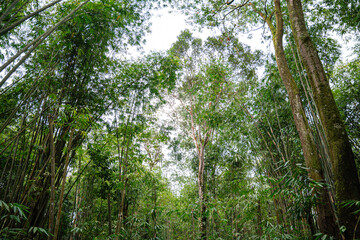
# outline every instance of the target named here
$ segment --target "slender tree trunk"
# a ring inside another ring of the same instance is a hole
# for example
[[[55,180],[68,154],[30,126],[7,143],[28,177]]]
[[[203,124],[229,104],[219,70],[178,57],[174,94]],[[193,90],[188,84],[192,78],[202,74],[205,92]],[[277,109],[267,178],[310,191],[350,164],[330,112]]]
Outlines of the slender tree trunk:
[[[261,221],[262,223],[262,217],[261,206],[261,202],[259,198],[257,205],[257,233],[260,239],[263,234],[262,231]]]
[[[199,224],[200,240],[207,240],[206,226],[207,228],[207,218],[205,214],[206,210],[205,193],[204,174],[205,160],[205,148],[209,140],[211,133],[211,129],[204,133],[203,139],[201,136],[200,129],[196,132],[196,126],[194,117],[193,106],[191,105],[189,112],[191,120],[192,137],[196,148],[199,162],[198,177],[198,191],[200,207],[200,215]],[[206,130],[206,125],[205,128]]]
[[[111,213],[111,193],[109,192],[107,196],[108,208],[108,231],[109,237],[112,233],[112,228]]]
[[[335,186],[336,204],[338,213],[338,217],[341,225],[345,225],[347,229],[346,233],[346,239],[352,238],[355,230],[358,216],[351,213],[357,209],[346,207],[342,207],[342,204],[350,200],[360,200],[360,185],[355,163],[353,152],[343,123],[341,120],[339,112],[332,94],[328,80],[320,58],[307,30],[303,12],[302,5],[300,0],[287,0],[287,3],[291,25],[297,47],[309,78],[310,84],[313,92],[315,104],[316,104],[327,142],[329,146],[330,159],[334,178]],[[360,237],[360,227],[356,231],[356,237]]]
[[[72,142],[74,133],[74,129],[72,127],[70,134],[70,136],[68,144],[64,168],[62,178],[61,190],[59,198],[58,211],[56,219],[55,230],[54,236],[54,240],[57,240],[57,238],[59,230],[61,216],[62,208],[64,197],[65,185],[66,181],[67,171],[69,163],[71,147],[72,147]]]
[[[128,180],[126,176],[124,176],[123,187],[121,197],[120,214],[120,219],[118,224],[119,228],[119,232],[120,232],[123,225],[122,226],[124,219],[124,214],[125,202],[126,192],[126,188],[127,180]]]
[[[200,207],[200,224],[199,228],[200,232],[200,238],[201,240],[205,240],[207,239],[207,235],[206,231],[207,231],[206,227],[207,223],[207,218],[205,214],[206,210],[205,196],[204,195],[205,191],[204,176],[204,150],[205,146],[200,146],[199,157],[199,163],[198,182],[198,188]]]
[[[192,221],[192,239],[195,240],[196,238],[195,228],[194,219],[194,211],[193,208],[191,213]]]
[[[49,136],[50,154],[51,162],[50,160],[51,170],[51,188],[49,216],[49,226],[48,226],[50,234],[53,234],[54,212],[55,210],[55,171],[56,173],[55,164],[55,155],[54,134],[54,121],[52,117],[53,116],[49,116]],[[52,239],[52,237],[53,236],[49,235],[48,239]]]
[[[75,228],[79,225],[78,223],[80,220],[80,211],[79,211],[81,203],[80,186],[81,188],[81,181],[80,178],[77,184],[75,194],[76,194],[75,213],[75,217],[74,221],[73,228]],[[81,162],[82,158],[80,155],[79,162],[78,171],[81,175]],[[77,232],[73,232],[75,233],[71,235],[71,240],[73,236],[75,240],[76,238],[77,240]]]
[[[125,128],[125,132],[123,138],[122,144],[125,144],[127,139],[127,141],[126,150],[124,146],[120,147],[119,135],[118,134],[118,129],[116,130],[117,148],[118,153],[119,175],[119,180],[122,184],[123,185],[123,189],[121,190],[120,209],[119,207],[118,220],[116,226],[115,233],[118,234],[120,233],[124,216],[124,208],[126,189],[127,178],[126,175],[127,163],[127,159],[129,148],[130,140],[132,136],[132,132],[128,137],[128,130],[129,124],[131,120],[131,116],[129,116],[127,120]],[[117,113],[115,110],[115,120],[117,124]],[[134,116],[135,112],[135,110],[133,110],[132,114],[132,118]],[[125,157],[124,154],[124,150],[125,152]],[[135,104],[135,99],[134,102]],[[121,147],[121,152],[120,150]]]
[[[154,223],[154,233],[153,238],[156,239],[157,237],[157,214],[156,210],[157,206],[157,191],[155,183],[154,184],[154,188],[153,192],[154,196],[153,195],[154,203],[153,219]]]
[[[123,165],[123,169],[122,174],[121,181],[123,184],[123,188],[121,192],[121,202],[120,209],[118,217],[118,221],[116,230],[116,234],[119,234],[123,225],[124,217],[125,200],[126,192],[126,187],[128,179],[126,175],[127,174],[128,156],[129,147],[130,143],[130,139],[132,139],[132,133],[131,133],[127,143],[125,155],[123,161],[124,159]]]
[[[267,17],[255,9],[263,18],[267,22],[272,34],[276,60],[280,76],[283,81],[288,94],[291,107],[296,128],[299,135],[306,165],[309,169],[309,177],[314,180],[320,182],[325,182],[320,159],[310,126],[309,126],[302,103],[299,89],[290,71],[285,55],[283,47],[283,22],[280,4],[280,0],[274,0],[276,23],[276,27],[272,24],[271,17]],[[339,231],[336,223],[336,219],[329,196],[328,191],[326,187],[323,187],[318,190],[319,198],[317,206],[318,220],[319,227],[321,232],[333,236],[338,236]]]

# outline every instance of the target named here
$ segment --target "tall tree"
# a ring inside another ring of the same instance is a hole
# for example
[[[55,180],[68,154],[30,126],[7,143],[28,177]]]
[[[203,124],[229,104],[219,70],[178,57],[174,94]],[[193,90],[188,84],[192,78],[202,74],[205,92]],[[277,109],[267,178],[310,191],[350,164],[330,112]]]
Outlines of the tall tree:
[[[303,11],[301,0],[287,0],[287,4],[289,12],[289,16],[296,44],[310,81],[315,103],[317,107],[319,115],[325,134],[329,150],[331,163],[335,182],[336,200],[340,224],[345,225],[347,229],[346,236],[348,239],[353,235],[360,238],[360,230],[356,224],[358,216],[353,214],[354,208],[343,206],[348,200],[360,200],[360,184],[352,150],[345,127],[342,121],[330,87],[329,82],[315,46],[313,44],[311,38],[307,29]]]
[[[207,205],[206,201],[204,169],[205,169],[205,149],[211,138],[214,132],[214,120],[211,116],[211,111],[217,111],[218,105],[224,93],[227,73],[225,67],[220,64],[215,63],[211,64],[201,63],[201,57],[204,50],[201,39],[193,38],[192,34],[188,31],[184,31],[180,35],[177,42],[173,46],[171,50],[175,55],[184,58],[183,62],[185,71],[184,82],[182,83],[181,92],[183,107],[187,113],[188,124],[190,129],[190,135],[193,141],[195,147],[198,160],[198,173],[197,175],[199,204],[200,206],[199,225],[200,239],[207,239],[207,218],[206,213]]]
[[[306,164],[309,169],[309,177],[316,181],[325,182],[325,179],[321,163],[320,156],[317,151],[313,134],[308,122],[303,106],[299,89],[293,77],[287,62],[283,44],[283,35],[284,27],[283,16],[280,0],[275,0],[274,2],[276,25],[273,24],[272,19],[272,15],[268,16],[258,10],[254,5],[250,3],[255,12],[259,14],[267,24],[271,31],[274,47],[276,60],[280,76],[283,81],[288,94],[296,127],[300,138]],[[317,205],[318,220],[320,231],[331,236],[337,236],[339,232],[336,222],[336,218],[330,201],[330,197],[326,185],[319,192],[319,201]]]
[[[188,137],[191,137],[196,153],[198,165],[197,170],[198,193],[200,208],[199,223],[200,239],[207,239],[207,227],[208,223],[207,210],[207,201],[205,169],[207,165],[206,156],[207,145],[211,142],[215,133],[223,122],[225,117],[224,112],[231,103],[231,99],[227,99],[230,93],[240,86],[235,85],[237,81],[241,85],[241,79],[245,79],[251,82],[254,76],[253,67],[257,61],[257,56],[250,51],[247,47],[241,44],[233,37],[222,36],[209,38],[203,44],[201,39],[193,37],[187,29],[180,34],[176,43],[174,43],[170,51],[173,54],[181,58],[184,73],[177,97],[181,103],[184,113],[184,123],[187,129]],[[227,41],[231,47],[239,50],[234,54],[228,52]],[[247,68],[242,65],[247,59],[248,64]]]

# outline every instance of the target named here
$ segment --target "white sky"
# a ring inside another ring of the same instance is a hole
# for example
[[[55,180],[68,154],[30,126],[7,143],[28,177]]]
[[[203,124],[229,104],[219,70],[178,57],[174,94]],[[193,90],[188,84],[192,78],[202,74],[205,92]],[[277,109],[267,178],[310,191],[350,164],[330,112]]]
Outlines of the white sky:
[[[145,51],[161,51],[166,50],[170,48],[172,43],[174,43],[181,31],[189,27],[185,21],[185,16],[175,11],[170,14],[168,8],[160,11],[155,12],[151,20],[152,24],[151,28],[152,32],[146,37],[147,41],[145,47]]]
[[[193,29],[190,25],[186,23],[186,16],[178,11],[167,8],[164,9],[158,10],[153,12],[153,16],[151,19],[152,24],[151,29],[152,32],[146,36],[146,43],[144,47],[145,53],[149,53],[151,51],[167,51],[176,40],[181,31],[185,29]],[[273,51],[273,47],[270,40],[263,43],[261,42],[262,36],[264,30],[265,29],[261,28],[239,36],[240,40],[244,43],[248,45],[254,50],[261,50],[265,52]],[[351,41],[346,44],[341,44],[342,48],[342,59],[345,61],[351,59],[352,52],[351,48],[355,44]],[[212,35],[216,34],[215,31],[205,30],[201,33],[192,31],[196,37],[200,37],[205,40],[206,37]],[[341,38],[337,36],[336,39],[341,42],[344,43],[344,42]],[[140,52],[134,52],[134,56],[139,56]],[[251,33],[252,37],[250,40],[247,36]],[[173,11],[170,13],[169,11]]]
[[[145,53],[149,53],[151,51],[167,51],[176,40],[181,31],[186,29],[190,29],[196,37],[199,37],[205,40],[209,36],[216,34],[215,30],[210,30],[206,29],[201,32],[202,33],[192,30],[192,26],[186,23],[186,16],[178,11],[173,10],[169,14],[170,8],[167,8],[159,10],[153,12],[153,16],[151,19],[152,26],[151,27],[151,33],[146,36],[146,43],[144,47]],[[268,44],[261,43],[263,29],[259,29],[250,33],[253,35],[253,39],[248,39],[246,35],[239,36],[242,42],[250,46],[254,50],[259,49],[264,51],[268,51]]]

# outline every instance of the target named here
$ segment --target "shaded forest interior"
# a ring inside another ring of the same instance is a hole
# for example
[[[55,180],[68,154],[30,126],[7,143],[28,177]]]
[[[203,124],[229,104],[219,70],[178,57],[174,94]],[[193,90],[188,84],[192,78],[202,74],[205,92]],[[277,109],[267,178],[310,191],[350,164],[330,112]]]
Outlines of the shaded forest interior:
[[[0,0],[0,239],[39,239],[58,240],[98,239],[151,240],[290,239],[360,239],[360,2],[356,0],[233,0],[189,1],[147,0]],[[142,50],[151,27],[152,12],[170,10],[185,14],[192,29],[183,29],[169,50],[146,53]],[[208,36],[195,29],[206,29],[215,34]],[[253,45],[245,45],[244,38],[254,38]],[[257,50],[260,43],[267,46],[265,50]],[[142,53],[132,57],[135,48]],[[252,33],[261,30],[261,36]]]

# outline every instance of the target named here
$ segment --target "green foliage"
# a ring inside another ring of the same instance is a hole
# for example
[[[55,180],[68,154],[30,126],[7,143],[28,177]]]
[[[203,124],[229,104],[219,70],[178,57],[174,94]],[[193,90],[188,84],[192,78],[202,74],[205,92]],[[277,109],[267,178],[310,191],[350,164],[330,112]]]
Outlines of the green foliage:
[[[352,143],[353,149],[357,162],[357,166],[359,166],[360,160],[360,148],[359,143],[360,135],[358,130],[359,128],[359,118],[357,113],[360,107],[360,91],[359,93],[360,85],[359,79],[360,73],[360,68],[359,59],[352,60],[353,61],[339,65],[335,70],[330,80],[334,83],[334,87],[333,91],[335,99],[340,111],[342,118],[346,125],[347,130],[347,134],[348,134]]]
[[[15,203],[7,203],[1,200],[0,201],[0,214],[1,212],[0,224],[7,227],[3,227],[0,231],[0,238],[5,240],[8,239],[19,239],[26,236],[30,233],[31,234],[38,234],[41,236],[49,236],[48,231],[43,228],[37,227],[30,227],[26,232],[26,229],[20,227],[22,223],[28,221],[27,215],[29,212],[29,208],[21,204]],[[12,225],[8,226],[5,224],[12,223]]]
[[[172,4],[179,6],[196,22],[221,31],[217,36],[200,39],[188,30],[182,31],[177,40],[167,52],[150,54],[134,59],[128,59],[127,47],[141,45],[148,30],[151,8],[169,3],[161,1],[127,1],[99,0],[88,2],[41,43],[0,91],[0,235],[0,239],[42,239],[52,235],[48,230],[50,175],[50,121],[54,119],[55,170],[56,188],[60,186],[66,154],[71,153],[58,238],[87,239],[199,239],[199,217],[207,217],[207,239],[333,239],[328,235],[317,232],[315,211],[318,201],[317,190],[326,186],[309,178],[285,89],[280,78],[274,55],[255,51],[241,42],[238,34],[264,25],[264,21],[251,6],[268,16],[275,10],[271,1],[228,1],[188,1]],[[360,165],[359,124],[359,82],[360,70],[358,58],[344,63],[339,62],[342,46],[328,33],[337,32],[351,34],[359,29],[357,1],[317,1],[302,1],[308,28],[332,84],[334,95],[346,125],[355,154]],[[71,0],[62,2],[30,19],[0,37],[0,63],[4,62],[33,39],[39,36],[78,6],[80,1]],[[286,1],[281,1],[286,37],[284,42],[286,58],[299,86],[305,75],[299,63],[290,30]],[[20,0],[0,22],[0,30],[39,8],[42,2]],[[204,146],[204,199],[199,201],[198,175],[199,169],[199,145]],[[356,209],[355,214],[359,214],[359,200],[344,202],[342,207]],[[162,111],[168,112],[171,106],[177,109],[171,113],[171,120],[164,124]],[[301,87],[301,97],[308,115],[311,105]],[[4,0],[0,5],[1,18],[11,1]],[[263,30],[262,42],[270,40],[270,32]],[[72,149],[67,149],[71,130],[74,136]],[[206,207],[204,213],[201,208],[203,202]],[[340,230],[345,233],[346,227],[341,226]],[[309,124],[315,129],[312,119]]]
[[[360,18],[358,14],[360,9],[360,5],[358,1],[354,0],[347,1],[341,0],[329,1],[331,0],[324,0],[320,2],[327,7],[320,8],[327,12],[326,16],[328,16],[327,20],[334,24],[337,24],[341,26],[341,28],[336,30],[341,30],[342,33],[346,33],[349,29],[359,31],[360,27]]]
[[[25,212],[28,212],[28,208],[26,206],[16,203],[10,203],[8,204],[1,200],[0,201],[0,208],[9,214],[5,215],[4,214],[1,218],[2,221],[7,220],[12,220],[18,223],[19,223],[23,220],[26,220],[27,218]]]

